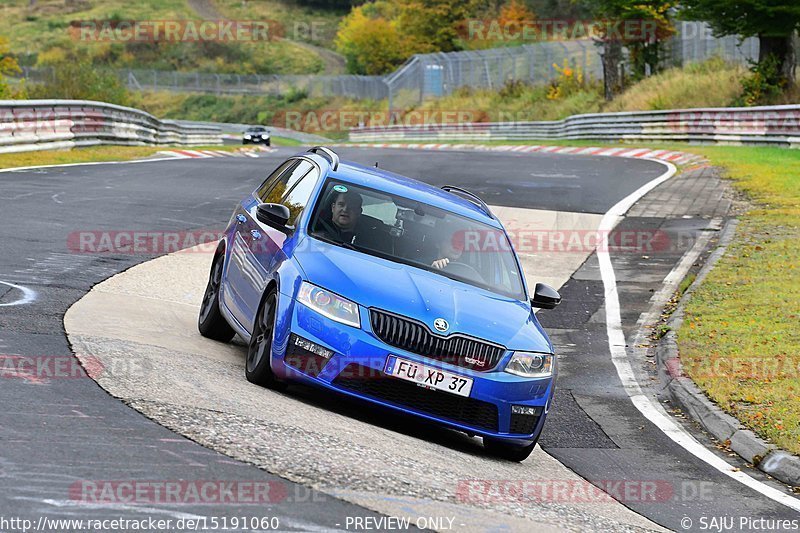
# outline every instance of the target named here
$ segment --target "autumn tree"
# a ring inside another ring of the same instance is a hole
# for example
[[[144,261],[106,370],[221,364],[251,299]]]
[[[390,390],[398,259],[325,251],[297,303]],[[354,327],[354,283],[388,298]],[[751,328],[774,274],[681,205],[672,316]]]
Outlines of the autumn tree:
[[[623,88],[623,72],[621,66],[623,59],[623,48],[627,47],[630,52],[635,75],[642,76],[648,70],[652,73],[658,69],[661,44],[675,31],[667,13],[674,4],[671,0],[589,0],[585,3],[596,19],[604,22],[598,44],[603,48],[602,55],[605,96],[606,100],[612,100]],[[622,22],[633,22],[634,32],[616,31]]]
[[[338,50],[346,59],[348,71],[355,74],[377,75],[385,73],[402,63],[407,56],[407,44],[394,23],[387,18],[392,7],[386,2],[366,4],[354,8],[342,21],[334,43]]]
[[[461,48],[459,29],[466,19],[488,6],[487,0],[469,0],[465,2],[453,2],[449,0],[376,0],[353,8],[340,24],[335,43],[337,48],[347,59],[349,72],[360,74],[380,74],[388,72],[413,54],[422,53],[455,51]]]

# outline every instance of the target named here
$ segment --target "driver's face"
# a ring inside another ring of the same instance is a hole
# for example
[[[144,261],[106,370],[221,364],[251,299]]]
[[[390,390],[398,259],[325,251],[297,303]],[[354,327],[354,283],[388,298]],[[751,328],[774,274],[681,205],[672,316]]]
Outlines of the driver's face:
[[[336,198],[332,205],[332,222],[342,230],[349,231],[354,229],[361,213],[361,205],[351,197],[349,198],[344,194],[339,194]]]

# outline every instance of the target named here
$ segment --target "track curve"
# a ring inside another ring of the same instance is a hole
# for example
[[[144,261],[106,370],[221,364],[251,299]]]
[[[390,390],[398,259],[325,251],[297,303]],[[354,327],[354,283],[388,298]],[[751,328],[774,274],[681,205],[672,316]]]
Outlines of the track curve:
[[[186,435],[227,454],[253,462],[281,476],[326,490],[316,503],[283,506],[279,512],[293,528],[333,527],[352,512],[369,515],[372,508],[387,514],[413,500],[419,512],[469,514],[454,496],[456,482],[465,479],[520,479],[521,473],[539,479],[579,479],[540,451],[525,464],[514,467],[486,458],[469,438],[364,412],[362,406],[331,405],[328,398],[306,390],[283,396],[249,387],[240,374],[242,347],[211,347],[194,333],[194,310],[207,268],[201,255],[179,254],[142,265],[98,287],[88,297],[106,310],[72,337],[76,352],[118,355],[153,345],[151,331],[159,338],[174,337],[174,343],[145,349],[151,360],[142,362],[148,383],[97,381],[138,409]],[[152,256],[73,254],[66,244],[75,231],[129,230],[174,231],[221,226],[228,219],[233,203],[253,188],[290,150],[251,159],[159,162],[14,172],[2,175],[2,222],[27,221],[22,233],[6,234],[2,241],[8,251],[0,261],[0,280],[37,290],[40,300],[5,309],[0,317],[0,350],[6,354],[71,356],[60,323],[65,310],[95,283]],[[21,503],[28,512],[54,512],[53,500],[65,501],[69,483],[116,469],[117,476],[140,477],[147,472],[197,470],[229,477],[267,476],[177,438],[113,400],[86,380],[52,380],[36,385],[22,379],[0,389],[0,399],[38,405],[26,419],[4,413],[0,459],[0,508]],[[440,185],[446,182],[473,188],[493,204],[514,208],[536,208],[571,213],[568,224],[590,225],[615,202],[662,172],[663,166],[651,162],[541,154],[535,155],[448,153],[422,154],[401,150],[342,149],[342,157],[380,166]],[[704,471],[704,467],[678,451],[664,446],[655,430],[636,438],[636,453],[656,453],[651,471],[640,464],[628,472],[615,457],[633,441],[609,431],[606,416],[620,429],[640,422],[614,395],[609,406],[566,398],[541,442],[543,448],[591,480],[598,476],[584,473],[586,461],[607,460],[606,479],[660,477],[673,483],[682,470],[684,478],[712,479],[721,497],[703,505],[721,513],[740,502],[752,502],[771,516],[787,516],[782,507]],[[560,528],[657,527],[615,504],[556,502],[534,506],[505,501],[502,505],[471,505],[474,514],[464,519],[475,530],[504,522],[516,531],[519,517],[529,516]],[[698,512],[691,504],[669,501],[659,507],[627,505],[672,528],[686,509]],[[36,455],[32,462],[24,442],[36,437],[51,438],[63,461],[54,463]],[[560,282],[573,291],[571,274],[584,260],[556,258]],[[571,391],[587,379],[568,364],[560,385]],[[273,420],[290,409],[304,423],[287,427]],[[119,309],[131,312],[141,327],[120,328]],[[183,378],[177,383],[157,374],[160,367],[171,367]],[[318,450],[328,445],[342,453],[323,461]],[[111,343],[97,331],[116,331],[117,344]],[[448,460],[457,470],[459,478],[446,477]],[[570,318],[568,313],[551,319],[557,328]],[[615,390],[614,377],[606,374],[608,392]],[[158,312],[148,314],[144,300],[156,305]],[[216,384],[198,379],[202,375],[218,377]],[[25,216],[33,209],[46,214],[41,218]],[[42,422],[51,418],[59,423],[46,429]],[[600,353],[596,344],[580,347]],[[94,461],[75,461],[88,453]],[[241,402],[249,394],[254,403]]]

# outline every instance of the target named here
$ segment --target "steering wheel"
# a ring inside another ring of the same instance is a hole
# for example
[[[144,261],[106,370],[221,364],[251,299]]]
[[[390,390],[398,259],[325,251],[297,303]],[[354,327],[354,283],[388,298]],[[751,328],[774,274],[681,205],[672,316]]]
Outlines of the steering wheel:
[[[470,279],[483,282],[484,280],[480,272],[471,265],[461,262],[451,261],[442,269],[453,274]]]

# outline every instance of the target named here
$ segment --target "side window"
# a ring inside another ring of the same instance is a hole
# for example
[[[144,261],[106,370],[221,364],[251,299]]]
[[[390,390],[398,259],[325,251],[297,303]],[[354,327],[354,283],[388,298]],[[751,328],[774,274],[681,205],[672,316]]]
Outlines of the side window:
[[[302,211],[308,203],[318,179],[320,173],[316,168],[312,168],[309,172],[302,177],[288,193],[283,196],[281,203],[289,208],[291,214],[290,221],[294,224]]]
[[[362,214],[373,217],[380,220],[385,224],[389,226],[394,226],[397,220],[398,206],[389,198],[379,198],[372,197],[367,199],[376,202],[363,205],[363,209]]]
[[[306,173],[313,168],[313,164],[305,160],[295,160],[294,165],[280,175],[271,188],[265,197],[261,197],[262,201],[266,203],[281,203],[287,192],[292,190],[295,185]]]
[[[267,202],[266,198],[267,198],[269,192],[276,180],[280,175],[288,170],[293,166],[297,164],[297,160],[289,160],[278,167],[262,184],[257,191],[256,196],[258,198],[263,202]]]

